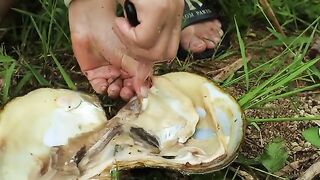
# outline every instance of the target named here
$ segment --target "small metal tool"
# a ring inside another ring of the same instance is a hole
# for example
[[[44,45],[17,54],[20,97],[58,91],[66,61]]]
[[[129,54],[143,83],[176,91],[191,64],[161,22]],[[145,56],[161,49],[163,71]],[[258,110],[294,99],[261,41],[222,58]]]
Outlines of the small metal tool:
[[[124,10],[126,14],[126,16],[128,20],[132,27],[133,25],[134,27],[140,24],[139,19],[138,21],[136,9],[133,3],[128,0],[125,0],[124,5]]]

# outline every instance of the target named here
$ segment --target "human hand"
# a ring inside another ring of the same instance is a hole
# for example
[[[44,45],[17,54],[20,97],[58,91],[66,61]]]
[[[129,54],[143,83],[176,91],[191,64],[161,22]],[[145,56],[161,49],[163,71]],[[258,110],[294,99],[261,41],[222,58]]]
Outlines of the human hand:
[[[129,0],[133,4],[136,10],[139,23],[137,26],[133,26],[128,22],[127,18],[119,17],[115,20],[116,24],[114,30],[120,40],[127,48],[128,54],[137,60],[143,68],[152,66],[156,62],[173,60],[175,58],[179,43],[184,5],[184,0],[160,0],[156,1],[144,0]],[[124,4],[125,0],[121,0],[120,4]]]
[[[141,78],[140,74],[137,74],[138,63],[132,58],[125,53],[125,47],[111,29],[115,19],[115,2],[107,0],[75,0],[70,4],[69,11],[69,19],[72,43],[74,53],[82,71],[85,73],[92,86],[96,92],[102,94],[107,93],[110,97],[115,98],[119,96],[125,100],[129,100],[136,92],[140,93],[140,88],[148,85],[144,83],[145,77]],[[151,69],[144,69],[140,72],[145,76],[151,74]]]

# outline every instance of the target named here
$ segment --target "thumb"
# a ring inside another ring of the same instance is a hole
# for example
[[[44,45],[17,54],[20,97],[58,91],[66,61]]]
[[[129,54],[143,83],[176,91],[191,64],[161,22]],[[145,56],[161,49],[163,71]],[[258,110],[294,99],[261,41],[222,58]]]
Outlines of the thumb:
[[[147,93],[149,86],[148,88],[148,84],[146,81],[148,77],[152,75],[153,64],[139,63],[137,68],[136,73],[133,79],[133,87],[138,96],[146,97],[148,92]]]
[[[123,44],[131,44],[136,39],[136,35],[134,29],[126,19],[122,17],[117,17],[115,20],[115,24],[114,29],[113,27],[115,33],[120,40]]]

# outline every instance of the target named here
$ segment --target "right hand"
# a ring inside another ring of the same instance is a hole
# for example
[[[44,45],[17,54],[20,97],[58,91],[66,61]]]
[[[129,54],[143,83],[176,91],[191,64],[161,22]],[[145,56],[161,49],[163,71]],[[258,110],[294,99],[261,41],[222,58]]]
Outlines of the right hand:
[[[132,26],[126,18],[120,17],[116,18],[114,30],[120,40],[127,48],[128,54],[133,57],[138,61],[146,64],[150,63],[173,60],[176,56],[179,44],[181,28],[181,24],[184,6],[184,0],[159,0],[155,1],[149,0],[129,0],[136,7],[138,21],[141,23],[136,26]],[[124,0],[117,0],[121,3],[124,4]]]

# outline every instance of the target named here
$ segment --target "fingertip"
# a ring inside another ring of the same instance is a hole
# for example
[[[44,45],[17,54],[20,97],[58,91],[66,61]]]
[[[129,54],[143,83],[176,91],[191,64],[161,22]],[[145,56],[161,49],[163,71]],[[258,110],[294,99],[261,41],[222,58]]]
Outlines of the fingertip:
[[[120,91],[120,87],[118,86],[109,86],[108,90],[107,91],[109,97],[111,98],[115,98],[119,97]]]
[[[135,95],[132,89],[131,89],[127,87],[123,87],[121,91],[120,92],[120,96],[124,101],[128,101]]]
[[[139,63],[136,74],[133,80],[133,87],[138,96],[146,96],[146,94],[148,89],[149,88],[145,86],[145,83],[148,78],[151,74],[153,65],[151,64]]]
[[[125,79],[123,82],[123,85],[124,87],[133,88],[133,79],[131,78],[127,78],[129,79]]]
[[[112,98],[118,98],[121,90],[122,88],[122,81],[123,80],[120,79],[116,80],[116,81],[112,83],[113,82],[108,82],[111,83],[108,88],[107,92],[109,97]]]

